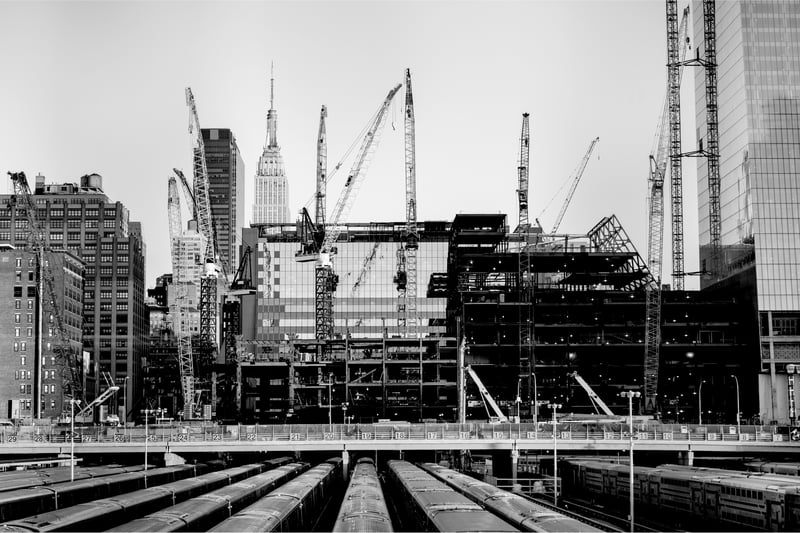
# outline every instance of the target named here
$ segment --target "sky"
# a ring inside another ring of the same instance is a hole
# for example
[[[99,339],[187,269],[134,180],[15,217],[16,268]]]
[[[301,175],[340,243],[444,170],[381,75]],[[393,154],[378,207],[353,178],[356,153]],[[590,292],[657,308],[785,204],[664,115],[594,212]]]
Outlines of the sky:
[[[278,137],[290,186],[290,211],[294,217],[312,196],[315,184],[316,144],[320,105],[327,105],[328,168],[339,162],[394,85],[411,69],[415,104],[418,220],[452,220],[457,213],[505,213],[513,231],[518,215],[516,190],[522,112],[530,113],[530,214],[550,230],[566,195],[566,183],[595,137],[600,138],[558,232],[584,234],[603,217],[616,214],[642,256],[647,258],[647,163],[666,88],[665,8],[663,0],[384,1],[25,1],[0,1],[0,170],[45,175],[48,182],[77,182],[82,174],[101,173],[106,195],[128,207],[132,220],[142,221],[146,248],[147,287],[152,287],[157,276],[171,271],[167,215],[167,179],[175,166],[191,175],[191,142],[184,88],[192,87],[202,128],[231,128],[245,161],[246,225],[250,222],[254,175],[265,141],[271,63],[274,67]],[[351,222],[404,220],[403,91],[396,96],[383,137],[350,216]],[[698,270],[695,162],[684,162],[685,271]],[[684,147],[692,145],[693,94],[683,91]],[[329,209],[334,205],[352,161],[348,159],[328,187]],[[668,209],[665,215],[665,274],[671,270]],[[691,88],[691,74],[686,74],[683,88]],[[691,276],[686,287],[697,288]]]

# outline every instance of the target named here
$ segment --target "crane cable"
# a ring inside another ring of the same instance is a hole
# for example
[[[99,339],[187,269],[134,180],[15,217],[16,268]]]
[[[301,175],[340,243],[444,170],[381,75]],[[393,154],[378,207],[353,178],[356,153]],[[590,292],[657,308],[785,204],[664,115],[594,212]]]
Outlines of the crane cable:
[[[577,168],[564,180],[559,188],[541,211],[536,219],[539,220],[545,212],[549,209],[553,202],[560,194],[567,185],[573,181],[576,171],[580,166],[580,162]],[[597,159],[600,159],[599,147],[597,147]]]

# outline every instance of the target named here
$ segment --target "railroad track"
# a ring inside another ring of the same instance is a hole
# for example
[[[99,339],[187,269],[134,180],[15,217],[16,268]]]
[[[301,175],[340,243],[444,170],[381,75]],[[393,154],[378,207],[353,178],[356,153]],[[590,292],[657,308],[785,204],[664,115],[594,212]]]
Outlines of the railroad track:
[[[603,531],[612,532],[621,532],[629,530],[629,521],[614,515],[606,513],[591,506],[572,500],[561,500],[562,506],[555,506],[549,501],[543,498],[533,497],[522,495],[526,498],[538,504],[546,507]],[[636,531],[649,532],[659,531],[636,523]]]
[[[600,515],[607,516],[609,521],[613,520],[622,527],[627,530],[630,526],[630,522],[627,518],[605,513],[604,511],[605,507],[600,505],[601,509],[597,509],[597,504],[581,499],[571,498],[567,498],[563,500],[572,509],[584,509],[588,512],[598,513]],[[651,520],[644,520],[637,518],[635,523],[636,531],[653,532],[664,532],[668,531],[672,533],[686,533],[685,530],[678,529],[671,525],[658,522]],[[637,517],[641,516],[637,513]]]

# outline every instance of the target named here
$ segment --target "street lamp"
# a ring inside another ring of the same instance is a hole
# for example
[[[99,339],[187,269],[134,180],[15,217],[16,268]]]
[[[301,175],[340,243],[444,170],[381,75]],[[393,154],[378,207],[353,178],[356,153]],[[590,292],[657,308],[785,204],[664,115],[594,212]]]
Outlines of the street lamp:
[[[740,414],[741,416],[740,405],[740,392],[738,378],[735,374],[730,376],[734,378],[736,386],[737,411],[736,415],[737,427],[737,435],[741,433],[741,421]]]
[[[706,380],[702,380],[699,385],[698,394],[698,425],[702,425],[702,387]]]
[[[144,470],[146,473],[148,466],[148,443],[149,439],[148,424],[148,419],[149,415],[154,414],[156,410],[152,409],[144,409],[143,412],[145,420],[144,451]]]
[[[533,382],[534,399],[533,404],[533,414],[534,430],[537,431],[538,429],[538,407],[539,403],[538,400],[537,387],[536,376],[534,372],[531,372],[531,375]]]
[[[794,389],[794,375],[799,365],[789,364],[785,366],[788,377],[789,415],[790,421],[790,425],[795,425],[796,409]]]
[[[557,506],[558,496],[558,487],[557,464],[557,423],[556,410],[562,407],[562,404],[550,403],[549,402],[548,407],[552,408],[553,412],[553,467],[554,489],[554,505]]]
[[[629,489],[630,495],[629,509],[630,523],[630,529],[631,533],[634,533],[634,453],[633,449],[634,445],[633,436],[633,416],[632,401],[634,397],[640,397],[641,393],[632,391],[624,391],[619,393],[620,397],[627,397],[629,401],[629,435],[630,439],[629,443],[630,453],[629,479],[630,485]]]
[[[71,399],[69,400],[71,407],[71,414],[70,425],[71,429],[70,434],[70,439],[71,443],[70,450],[71,463],[70,470],[70,480],[74,482],[74,469],[75,465],[74,444],[74,439],[75,435],[74,428],[74,420],[75,416],[74,407],[76,403],[80,404],[82,400],[76,399]]]
[[[329,402],[328,406],[329,424],[329,428],[332,427],[332,390],[333,374],[331,371],[329,374],[328,386],[329,392],[328,398]]]
[[[517,414],[516,415],[516,423],[520,423],[521,419],[520,418],[520,408],[521,400],[520,391],[522,378],[520,377],[518,380],[516,399],[515,400]]]

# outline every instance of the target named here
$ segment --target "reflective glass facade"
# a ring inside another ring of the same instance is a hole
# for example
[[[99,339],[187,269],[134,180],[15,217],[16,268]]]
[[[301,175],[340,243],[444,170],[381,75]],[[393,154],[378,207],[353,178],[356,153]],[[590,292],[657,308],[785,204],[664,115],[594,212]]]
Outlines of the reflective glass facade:
[[[800,175],[800,3],[795,0],[740,0],[716,2],[716,35],[717,39],[722,241],[728,273],[734,273],[738,268],[755,266],[756,301],[761,327],[761,354],[763,377],[761,389],[762,415],[770,419],[783,419],[787,413],[786,376],[777,376],[788,362],[800,362],[800,336],[784,334],[777,321],[800,317]],[[707,167],[705,159],[698,159],[698,183],[701,262],[708,257],[709,229]],[[705,79],[703,68],[694,71],[698,139],[702,143],[706,136]],[[694,45],[703,57],[703,18],[701,1],[693,0]]]
[[[393,230],[393,224],[351,225],[337,245],[338,251],[333,260],[334,271],[340,277],[334,300],[335,335],[358,337],[400,336],[397,288],[393,280],[397,270],[397,254],[401,232]],[[266,341],[315,338],[315,262],[296,262],[295,253],[300,249],[293,226],[274,227],[262,226],[245,230],[245,244],[257,239],[256,253],[257,305],[256,339]],[[417,307],[420,320],[419,332],[422,336],[443,335],[445,331],[446,299],[425,297],[431,273],[446,273],[448,244],[443,222],[441,231],[422,232],[417,255],[418,286]]]

